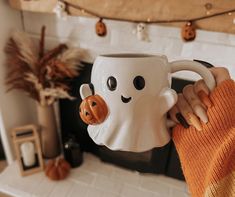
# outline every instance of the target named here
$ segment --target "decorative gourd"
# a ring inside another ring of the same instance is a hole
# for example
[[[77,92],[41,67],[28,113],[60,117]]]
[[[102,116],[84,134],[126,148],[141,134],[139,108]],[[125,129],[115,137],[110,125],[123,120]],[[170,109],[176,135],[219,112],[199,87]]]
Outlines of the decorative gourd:
[[[107,31],[105,23],[104,24],[101,18],[96,24],[95,29],[96,27],[96,34],[99,36],[105,36],[107,32]]]
[[[70,168],[70,164],[67,161],[62,158],[57,159],[49,160],[46,166],[45,171],[46,176],[50,178],[52,180],[61,180],[65,179],[68,175],[71,167]]]
[[[89,124],[93,125],[102,123],[106,118],[108,113],[108,108],[104,100],[98,95],[92,95],[87,97],[82,101],[82,102],[79,109],[80,116],[83,121],[87,124]]]
[[[195,39],[196,35],[196,29],[195,25],[191,22],[187,22],[182,28],[182,33],[181,31],[182,37],[185,41],[191,41]]]

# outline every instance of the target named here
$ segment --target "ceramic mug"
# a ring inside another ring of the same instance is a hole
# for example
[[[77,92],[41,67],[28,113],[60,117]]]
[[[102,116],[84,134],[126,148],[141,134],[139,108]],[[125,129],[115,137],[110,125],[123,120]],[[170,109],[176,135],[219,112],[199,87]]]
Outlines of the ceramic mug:
[[[172,73],[183,70],[188,70],[198,73],[204,80],[211,91],[215,86],[215,81],[210,71],[198,62],[187,60],[181,60],[172,62],[168,62],[167,57],[163,55],[133,54],[112,54],[108,55],[101,55],[97,57],[92,68],[91,81],[95,90],[91,90],[90,85],[84,83],[80,88],[80,94],[83,99],[92,94],[97,94],[103,98],[108,107],[108,114],[104,122],[97,125],[88,125],[88,132],[90,136],[96,144],[104,145],[113,150],[120,150],[136,152],[141,152],[149,150],[155,147],[160,147],[166,145],[170,140],[169,128],[167,126],[167,120],[166,115],[167,111],[171,109],[177,101],[177,93],[171,87],[171,77]]]

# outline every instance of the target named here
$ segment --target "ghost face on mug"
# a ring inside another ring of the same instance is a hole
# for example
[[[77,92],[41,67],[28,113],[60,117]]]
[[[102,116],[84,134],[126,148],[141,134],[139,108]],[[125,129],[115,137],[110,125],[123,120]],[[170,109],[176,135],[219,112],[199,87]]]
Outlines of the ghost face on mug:
[[[110,111],[109,115],[121,119],[131,119],[137,115],[142,115],[147,116],[154,113],[162,116],[171,106],[164,106],[164,102],[160,104],[166,92],[173,94],[170,89],[164,87],[170,87],[170,80],[165,80],[168,76],[168,72],[167,68],[164,64],[163,60],[159,60],[159,62],[152,62],[150,58],[147,63],[145,60],[140,59],[137,61],[126,62],[125,59],[122,61],[114,61],[110,64],[106,64],[105,62],[98,62],[93,69],[92,76],[92,83],[94,84],[95,92],[103,97],[106,102],[108,106]]]

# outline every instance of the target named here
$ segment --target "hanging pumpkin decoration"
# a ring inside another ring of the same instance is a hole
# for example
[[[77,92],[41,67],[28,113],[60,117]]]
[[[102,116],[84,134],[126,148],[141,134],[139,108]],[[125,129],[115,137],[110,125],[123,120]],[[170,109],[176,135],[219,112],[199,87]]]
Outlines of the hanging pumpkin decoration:
[[[93,125],[102,123],[105,119],[107,116],[108,112],[108,108],[104,100],[98,95],[92,95],[87,97],[82,101],[82,102],[79,109],[79,113],[82,120],[87,124]]]
[[[107,29],[105,24],[102,20],[102,18],[100,19],[99,20],[96,24],[95,29],[96,27],[96,33],[97,35],[102,37],[106,35],[107,33]]]
[[[190,21],[188,22],[182,27],[182,32],[181,30],[182,37],[184,41],[193,41],[195,39],[196,35],[196,28],[194,24]]]
[[[71,168],[69,163],[64,159],[62,158],[57,159],[49,160],[46,166],[45,171],[46,176],[50,178],[51,180],[55,180],[55,181],[59,180],[63,180],[64,179],[68,176],[70,169]]]

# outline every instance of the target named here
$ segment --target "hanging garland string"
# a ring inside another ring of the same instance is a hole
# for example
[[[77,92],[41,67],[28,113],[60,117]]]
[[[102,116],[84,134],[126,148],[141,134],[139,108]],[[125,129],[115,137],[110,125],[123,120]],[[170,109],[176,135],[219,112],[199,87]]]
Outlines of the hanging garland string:
[[[75,9],[78,10],[84,14],[87,14],[94,17],[99,18],[99,20],[96,24],[95,28],[96,32],[97,35],[102,37],[106,35],[107,33],[107,29],[105,24],[102,19],[110,20],[128,22],[138,23],[137,27],[136,28],[135,33],[138,39],[142,41],[149,41],[148,35],[146,31],[146,27],[145,23],[150,24],[172,23],[185,23],[181,30],[181,35],[183,40],[186,41],[191,41],[195,39],[196,37],[196,27],[195,22],[197,21],[215,17],[227,14],[230,15],[234,12],[235,12],[235,8],[228,10],[212,14],[210,12],[213,6],[211,3],[207,3],[204,5],[206,10],[206,15],[187,19],[183,19],[161,20],[151,20],[151,18],[147,18],[146,20],[134,20],[115,17],[111,17],[103,16],[95,12],[88,9],[82,7],[82,6],[68,2],[65,0],[58,0],[59,7],[57,15],[62,16],[68,14],[69,14],[69,9],[70,7]]]
[[[163,23],[171,23],[186,22],[190,21],[193,22],[210,18],[227,14],[231,14],[231,13],[235,12],[235,9],[231,9],[226,11],[216,13],[204,16],[197,17],[189,19],[181,19],[163,20],[152,20],[149,18],[146,20],[134,20],[119,18],[110,17],[102,16],[94,12],[82,7],[79,5],[70,3],[63,0],[59,0],[59,1],[64,3],[65,4],[67,8],[66,10],[68,11],[68,7],[71,7],[76,9],[82,12],[90,15],[94,17],[110,20],[122,21],[138,23],[150,23],[148,24],[154,23],[158,24]]]

